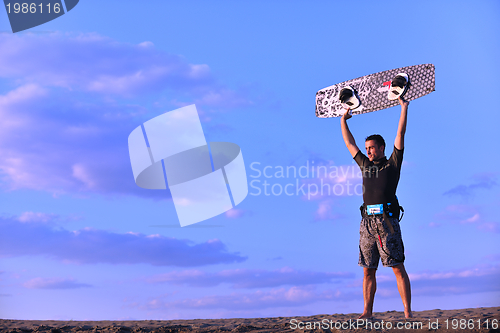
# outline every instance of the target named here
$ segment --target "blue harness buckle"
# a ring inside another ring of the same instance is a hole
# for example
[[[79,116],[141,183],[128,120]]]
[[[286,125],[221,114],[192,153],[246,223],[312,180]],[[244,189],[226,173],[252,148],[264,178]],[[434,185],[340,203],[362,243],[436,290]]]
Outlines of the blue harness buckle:
[[[384,209],[383,204],[375,204],[373,205],[367,205],[366,207],[366,211],[367,215],[379,215],[384,213]]]

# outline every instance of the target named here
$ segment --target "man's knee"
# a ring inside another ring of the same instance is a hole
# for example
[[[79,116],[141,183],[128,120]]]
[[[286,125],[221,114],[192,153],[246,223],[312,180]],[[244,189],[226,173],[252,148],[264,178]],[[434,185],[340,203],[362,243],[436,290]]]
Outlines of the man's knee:
[[[394,272],[396,276],[401,276],[403,277],[407,275],[405,268],[403,263],[400,264],[392,267]]]
[[[364,276],[367,277],[375,277],[377,268],[364,268]]]

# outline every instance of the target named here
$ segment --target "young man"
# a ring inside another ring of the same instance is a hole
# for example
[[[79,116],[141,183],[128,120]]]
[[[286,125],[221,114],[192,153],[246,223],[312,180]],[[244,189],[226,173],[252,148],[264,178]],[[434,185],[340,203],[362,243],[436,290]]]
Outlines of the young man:
[[[372,135],[367,138],[365,144],[367,156],[363,154],[357,146],[346,122],[352,117],[349,108],[341,119],[341,126],[343,138],[349,151],[362,170],[363,176],[363,194],[362,219],[360,229],[359,264],[364,270],[363,286],[364,310],[359,318],[371,318],[376,287],[376,272],[380,257],[384,267],[392,267],[396,276],[398,289],[402,299],[406,318],[412,318],[411,305],[411,295],[410,282],[404,266],[404,250],[398,218],[399,214],[399,205],[396,195],[396,190],[399,179],[404,147],[404,138],[407,120],[407,113],[409,102],[399,97],[399,102],[401,106],[401,113],[393,151],[388,161],[384,155],[385,141],[380,135]]]

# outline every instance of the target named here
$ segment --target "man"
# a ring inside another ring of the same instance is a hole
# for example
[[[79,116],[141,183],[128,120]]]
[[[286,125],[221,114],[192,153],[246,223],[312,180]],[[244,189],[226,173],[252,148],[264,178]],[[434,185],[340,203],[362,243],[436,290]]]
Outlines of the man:
[[[364,310],[359,318],[371,318],[376,287],[376,272],[380,257],[384,267],[392,267],[396,277],[398,289],[404,305],[404,313],[406,318],[412,318],[410,281],[404,266],[404,250],[398,218],[399,214],[399,206],[396,195],[396,190],[399,179],[404,147],[404,136],[406,131],[407,113],[409,102],[399,97],[401,112],[397,134],[394,144],[394,149],[388,161],[384,155],[385,141],[380,135],[372,135],[367,138],[365,144],[367,156],[363,154],[357,146],[346,122],[352,117],[349,108],[341,119],[341,126],[343,138],[349,151],[363,172],[363,194],[362,219],[360,229],[360,243],[359,264],[364,270],[363,286]]]

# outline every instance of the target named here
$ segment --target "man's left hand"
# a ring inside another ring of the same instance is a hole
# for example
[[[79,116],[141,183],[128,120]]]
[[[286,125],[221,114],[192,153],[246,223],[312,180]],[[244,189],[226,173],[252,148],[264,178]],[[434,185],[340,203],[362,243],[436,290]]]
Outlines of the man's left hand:
[[[352,116],[352,114],[350,112],[350,108],[347,108],[345,113],[343,114],[342,118],[344,118],[346,120],[350,119]]]
[[[400,97],[398,99],[401,106],[404,107],[408,107],[410,102],[405,100],[404,98]]]

